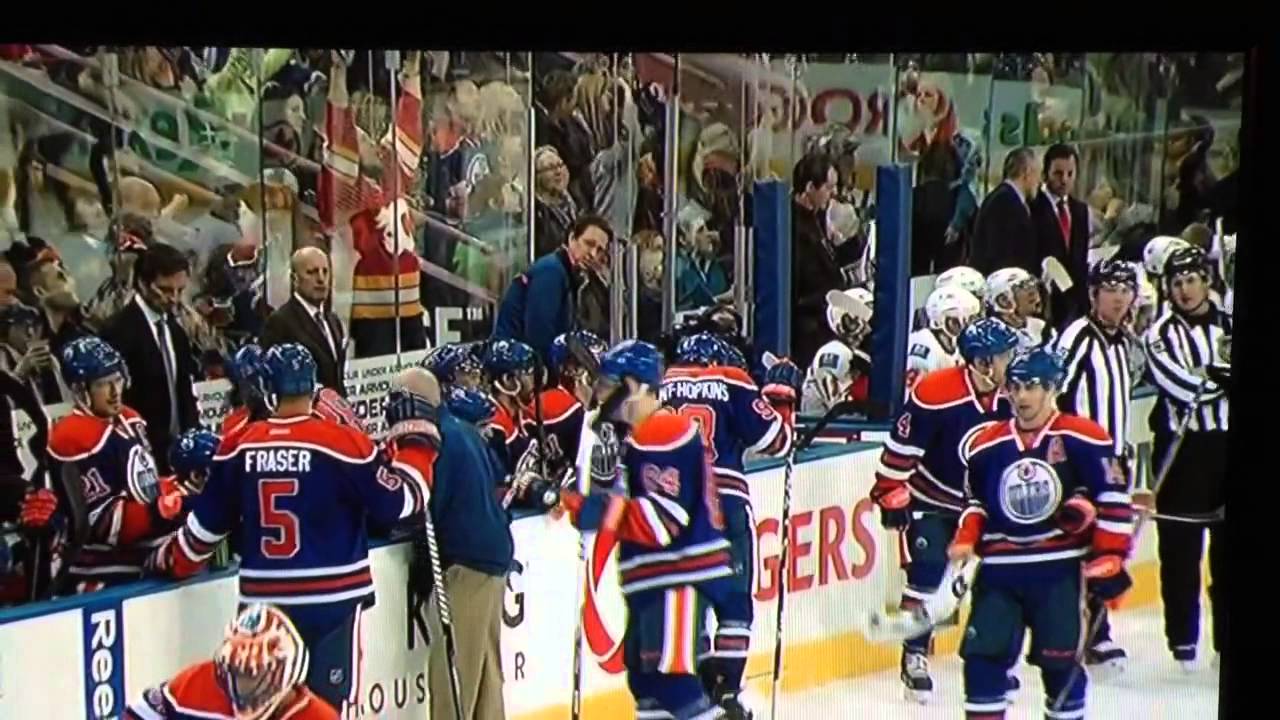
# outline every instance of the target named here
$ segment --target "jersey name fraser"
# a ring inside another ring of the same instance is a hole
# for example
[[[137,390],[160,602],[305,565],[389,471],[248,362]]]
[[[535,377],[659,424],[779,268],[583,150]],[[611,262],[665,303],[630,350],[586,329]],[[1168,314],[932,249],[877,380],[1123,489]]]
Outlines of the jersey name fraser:
[[[291,448],[275,448],[260,450],[252,450],[245,453],[244,458],[246,472],[309,472],[311,468],[311,451],[305,449]]]

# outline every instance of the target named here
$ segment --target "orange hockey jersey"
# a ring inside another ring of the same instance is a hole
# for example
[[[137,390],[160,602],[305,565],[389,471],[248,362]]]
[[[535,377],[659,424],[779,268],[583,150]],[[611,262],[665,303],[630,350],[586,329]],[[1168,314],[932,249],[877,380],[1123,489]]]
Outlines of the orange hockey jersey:
[[[211,661],[206,661],[186,668],[168,681],[146,690],[141,698],[125,709],[124,720],[235,720],[232,704],[216,675],[215,664]],[[330,705],[304,687],[299,689],[293,700],[276,709],[267,720],[337,720],[340,716]]]

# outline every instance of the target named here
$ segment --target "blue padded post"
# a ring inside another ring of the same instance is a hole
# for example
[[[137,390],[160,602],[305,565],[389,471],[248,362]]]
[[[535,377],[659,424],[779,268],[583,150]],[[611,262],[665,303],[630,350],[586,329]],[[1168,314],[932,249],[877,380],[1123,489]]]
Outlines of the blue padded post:
[[[885,420],[896,417],[904,404],[905,358],[910,311],[909,302],[912,199],[911,168],[903,163],[877,167],[876,194],[876,231],[875,312],[873,317],[871,341],[872,371],[869,391],[873,406],[888,409],[887,416],[871,418]]]
[[[792,249],[789,193],[784,183],[776,181],[757,181],[753,188],[754,276],[754,346],[758,352],[769,351],[779,356],[790,354],[791,304],[791,271]]]

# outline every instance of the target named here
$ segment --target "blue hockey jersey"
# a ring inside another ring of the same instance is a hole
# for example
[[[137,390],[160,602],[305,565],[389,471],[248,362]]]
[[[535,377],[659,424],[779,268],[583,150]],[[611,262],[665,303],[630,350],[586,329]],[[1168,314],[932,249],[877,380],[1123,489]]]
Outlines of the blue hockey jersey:
[[[178,540],[178,549],[192,563],[204,562],[218,541],[239,525],[240,595],[244,602],[262,602],[281,606],[304,633],[341,621],[357,603],[373,604],[373,585],[368,556],[367,518],[384,525],[423,511],[429,491],[416,475],[392,470],[366,435],[356,429],[311,416],[269,419],[250,424],[240,433],[225,440],[216,455],[207,485],[196,501]]]
[[[728,542],[723,533],[724,524],[714,480],[697,426],[691,419],[663,409],[640,423],[624,442],[622,462],[628,497],[596,492],[569,505],[579,528],[588,530],[600,527],[615,529],[620,542],[619,561],[622,591],[626,594],[692,585],[732,575]]]
[[[1126,477],[1115,458],[1110,437],[1097,423],[1082,417],[1056,413],[1044,427],[1033,434],[1019,432],[1012,420],[988,423],[966,441],[962,454],[968,468],[966,506],[960,526],[971,525],[970,515],[980,515],[981,536],[974,545],[987,566],[1045,564],[1076,562],[1092,549],[1127,555],[1132,537],[1133,515]],[[1076,495],[1089,499],[1098,512],[1091,532],[1069,535],[1058,526],[1054,516],[1065,502]]]
[[[745,371],[732,367],[677,366],[668,370],[660,390],[660,399],[679,414],[694,421],[698,426],[715,472],[717,486],[723,495],[733,496],[749,502],[750,496],[744,469],[744,455],[748,450],[776,456],[788,452],[792,439],[791,427],[761,394],[759,388]]]
[[[552,446],[552,456],[559,459],[554,468],[557,472],[574,463],[577,456],[585,410],[578,398],[562,387],[552,387],[542,392],[540,400],[544,429],[548,444]],[[523,414],[524,426],[523,431],[528,438],[539,438],[535,410],[531,407]]]
[[[117,417],[108,420],[77,409],[53,424],[48,441],[48,452],[55,461],[75,464],[79,472],[90,525],[89,537],[68,569],[74,582],[112,584],[138,579],[147,556],[178,524],[160,519],[154,507],[160,492],[160,478],[146,437],[146,423],[133,409],[126,406]]]
[[[960,366],[938,370],[924,376],[911,391],[905,406],[887,439],[876,469],[877,482],[871,496],[878,502],[905,482],[910,492],[910,508],[914,511],[944,511],[958,514],[964,510],[964,466],[958,453],[967,435],[983,422],[1011,417],[1011,405],[1002,390],[981,398],[973,386],[966,367]]]

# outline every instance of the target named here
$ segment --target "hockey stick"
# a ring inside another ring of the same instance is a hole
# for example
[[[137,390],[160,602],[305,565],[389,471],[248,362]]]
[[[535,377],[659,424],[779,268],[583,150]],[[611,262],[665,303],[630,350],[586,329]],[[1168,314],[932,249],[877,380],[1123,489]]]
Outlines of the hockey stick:
[[[949,562],[939,586],[921,605],[906,611],[887,613],[877,610],[870,611],[865,622],[864,635],[875,642],[902,641],[912,639],[932,630],[954,615],[972,586],[981,562],[977,558],[970,560]]]
[[[1186,435],[1187,429],[1204,393],[1209,377],[1202,378],[1188,409],[1181,420],[1173,441],[1161,461],[1160,467],[1150,490],[1150,497],[1154,500],[1165,481]],[[1085,648],[1083,642],[1076,656],[1076,661],[1063,688],[1055,699],[1051,708],[1055,713],[1059,712],[1079,674],[1083,669],[1083,663]],[[1155,514],[1149,509],[1143,508],[1135,522],[1132,537],[1132,545],[1136,547],[1147,520]],[[1090,622],[1086,639],[1094,637],[1107,615],[1100,612]]]
[[[573,651],[571,710],[571,720],[581,720],[582,679],[583,663],[583,609],[586,578],[586,553],[585,542],[580,531],[578,537],[578,559],[575,590],[575,627]],[[595,442],[596,434],[584,417],[579,453],[574,466],[579,492],[587,492],[590,488],[590,478],[591,452]]]
[[[1220,507],[1209,513],[1176,515],[1170,514],[1152,513],[1151,517],[1156,520],[1161,520],[1173,522],[1181,522],[1191,524],[1211,524],[1225,521],[1225,507]]]
[[[34,432],[27,446],[36,462],[30,481],[36,488],[54,490],[50,471],[51,461],[47,450],[49,427],[48,418],[40,401],[32,389],[9,371],[0,371],[0,395],[8,399],[13,409],[23,410],[33,424]],[[33,602],[42,599],[53,586],[52,578],[45,572],[51,556],[52,533],[47,528],[34,539],[28,566],[28,580],[29,600]]]
[[[437,607],[445,643],[451,691],[456,720],[463,720],[462,699],[461,686],[457,668],[456,645],[452,624],[450,604],[444,584],[444,580],[439,551],[429,508],[424,516],[424,530],[428,546],[429,559],[433,578],[433,590],[437,599]]]

